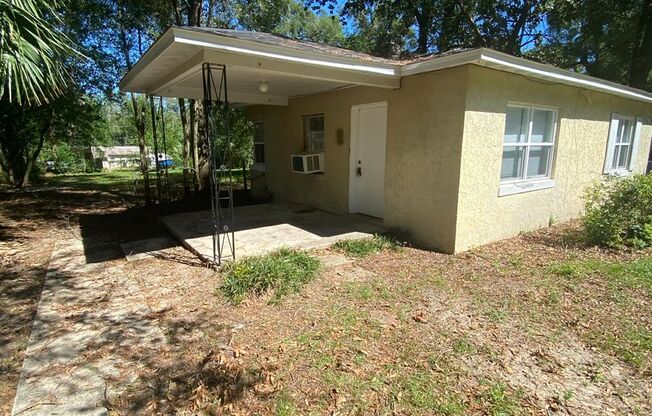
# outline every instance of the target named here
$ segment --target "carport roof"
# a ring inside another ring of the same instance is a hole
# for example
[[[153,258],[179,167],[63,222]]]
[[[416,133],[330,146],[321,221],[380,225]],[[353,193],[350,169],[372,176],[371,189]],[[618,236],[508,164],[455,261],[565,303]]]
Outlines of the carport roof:
[[[171,27],[159,38],[120,82],[120,90],[155,95],[194,98],[203,98],[201,65],[206,62],[223,65],[227,68],[229,92],[229,101],[250,104],[287,105],[290,97],[307,95],[357,85],[394,89],[400,88],[401,77],[468,64],[478,65],[548,81],[606,93],[646,102],[652,102],[652,94],[611,82],[483,48],[450,51],[445,53],[420,56],[407,60],[397,60],[382,58],[333,46],[289,38],[266,33],[201,27]],[[259,82],[266,82],[270,88],[263,94],[259,89]]]
[[[261,32],[217,28],[197,27],[183,27],[187,30],[218,35],[246,41],[256,42],[273,46],[279,46],[310,53],[327,54],[332,56],[336,56],[370,62],[394,65],[397,61],[368,54],[330,45],[303,40],[295,39],[279,35]]]

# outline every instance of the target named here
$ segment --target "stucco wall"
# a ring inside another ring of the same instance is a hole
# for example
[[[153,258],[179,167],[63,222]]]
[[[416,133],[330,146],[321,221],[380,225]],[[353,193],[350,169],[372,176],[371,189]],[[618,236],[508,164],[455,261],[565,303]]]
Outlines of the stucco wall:
[[[467,91],[457,222],[456,251],[465,250],[477,245],[515,235],[521,231],[531,230],[548,225],[550,219],[563,220],[579,216],[582,209],[582,194],[587,185],[602,176],[608,137],[609,125],[612,113],[647,117],[649,122],[643,127],[635,164],[635,172],[644,172],[652,134],[649,120],[652,115],[652,105],[563,85],[548,83],[477,66],[469,66],[469,83]],[[558,126],[552,175],[555,183],[554,188],[498,197],[506,106],[509,102],[556,107],[558,111]]]
[[[291,99],[288,107],[256,106],[248,109],[252,121],[264,121],[266,164],[265,185],[276,201],[292,201],[338,213],[348,213],[350,121],[351,109],[353,105],[386,101],[388,105],[384,222],[386,226],[408,232],[411,241],[429,248],[450,252],[454,250],[458,186],[466,89],[467,66],[405,77],[399,90],[390,90],[366,87],[348,88],[310,96]],[[300,175],[291,173],[290,154],[303,151],[302,115],[325,113],[325,173],[321,175]],[[337,145],[336,130],[343,129],[344,144]],[[252,185],[259,189],[263,185],[261,179]]]

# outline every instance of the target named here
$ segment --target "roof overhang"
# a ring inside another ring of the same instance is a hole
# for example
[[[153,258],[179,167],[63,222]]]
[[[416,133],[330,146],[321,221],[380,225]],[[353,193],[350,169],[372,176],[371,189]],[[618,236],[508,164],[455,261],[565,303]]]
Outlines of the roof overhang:
[[[313,51],[301,50],[281,45],[274,45],[184,28],[172,27],[161,36],[119,83],[120,91],[134,92],[173,97],[203,99],[202,80],[202,63],[221,64],[227,69],[227,82],[229,90],[229,101],[247,104],[287,105],[290,97],[308,95],[350,86],[369,86],[390,89],[400,88],[401,77],[469,64],[477,65],[548,81],[606,93],[640,101],[652,103],[652,94],[647,92],[484,48],[475,49],[433,57],[416,62],[408,63],[397,61],[377,62]],[[258,90],[261,80],[269,84],[269,90],[263,93]]]
[[[540,63],[484,48],[480,48],[405,65],[400,69],[403,76],[426,72],[439,70],[466,64],[473,64],[548,81],[606,93],[646,102],[652,102],[652,94],[647,92],[571,71]]]
[[[389,64],[365,62],[358,60],[262,44],[255,42],[173,27],[162,35],[119,83],[120,91],[144,93],[154,95],[193,98],[202,98],[202,63],[207,63],[223,65],[227,68],[227,81],[229,88],[229,101],[253,104],[287,105],[289,97],[307,95],[353,85],[360,85],[394,89],[401,87],[398,67]],[[270,87],[268,93],[262,93],[257,89],[261,81],[269,82]]]

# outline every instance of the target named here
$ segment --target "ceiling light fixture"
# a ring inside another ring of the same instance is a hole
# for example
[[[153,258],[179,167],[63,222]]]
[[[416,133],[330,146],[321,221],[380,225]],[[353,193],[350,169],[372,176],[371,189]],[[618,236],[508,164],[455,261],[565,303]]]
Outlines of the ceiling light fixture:
[[[264,93],[268,91],[269,90],[269,86],[268,82],[264,81],[260,81],[258,86],[260,91],[260,92]]]

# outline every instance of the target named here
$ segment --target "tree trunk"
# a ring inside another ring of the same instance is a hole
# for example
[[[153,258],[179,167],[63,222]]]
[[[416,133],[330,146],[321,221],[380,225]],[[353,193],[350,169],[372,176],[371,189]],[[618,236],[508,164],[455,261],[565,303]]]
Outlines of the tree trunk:
[[[33,154],[29,157],[27,150],[26,153],[26,157],[28,158],[25,170],[22,179],[21,187],[27,187],[29,184],[29,177],[32,169],[43,147],[45,139],[49,132],[52,124],[52,119],[54,111],[52,107],[50,107],[48,116],[46,118],[40,132],[39,141],[38,145]]]
[[[182,150],[183,164],[183,190],[184,198],[189,198],[190,194],[190,169],[189,171],[190,163],[191,139],[191,127],[188,118],[188,112],[186,106],[186,100],[182,98],[178,98],[180,119],[182,124],[183,140],[183,146]]]
[[[525,1],[520,9],[520,13],[513,27],[506,40],[504,52],[506,52],[518,56],[521,54],[521,48],[523,33],[523,31],[530,15],[532,6],[529,1]]]
[[[203,102],[196,100],[195,102],[196,112],[195,116],[197,129],[195,133],[195,143],[193,156],[196,168],[196,176],[198,184],[200,190],[207,188],[209,183],[210,165],[210,158],[208,144],[206,136],[204,113],[204,107]]]
[[[148,206],[152,204],[148,167],[149,163],[145,139],[145,106],[139,106],[135,96],[132,92],[131,94],[131,98],[134,114],[134,118],[138,134],[138,141],[140,157],[140,166],[143,177],[143,182],[145,199]]]
[[[648,80],[652,66],[652,0],[646,0],[639,18],[636,35],[637,43],[633,49],[630,67],[629,85],[636,88],[645,89],[649,88]]]
[[[462,13],[466,21],[470,25],[474,35],[474,47],[486,47],[487,43],[478,26],[470,12],[467,8],[463,0],[457,0]]]
[[[433,20],[433,8],[431,0],[426,0],[424,1],[420,1],[417,5],[417,9],[414,11],[418,29],[417,53],[424,54],[428,52],[431,30],[432,32]]]
[[[443,9],[441,12],[441,19],[437,46],[438,52],[444,52],[459,46],[463,44],[464,35],[465,31],[464,26],[465,17],[456,10],[457,6],[456,0],[446,0],[443,5]]]
[[[160,174],[161,170],[159,157],[160,153],[158,146],[157,134],[156,123],[156,114],[153,96],[149,95],[149,101],[151,113],[152,131],[152,136],[154,148],[154,158],[156,173],[156,190],[157,200],[160,205],[162,199],[161,197],[162,191]]]
[[[417,19],[418,35],[417,44],[418,44],[416,52],[419,54],[423,54],[427,53],[428,49],[429,30],[428,23],[424,21],[424,15],[417,15]]]
[[[190,114],[191,150],[193,173],[193,184],[196,193],[201,189],[201,182],[199,172],[199,155],[198,148],[197,107],[198,103],[194,100],[190,100],[189,107]]]
[[[245,163],[244,162],[242,166],[243,178],[244,190],[246,191],[248,190],[247,177],[247,167]]]
[[[202,4],[202,0],[190,0],[188,3],[188,21],[189,25],[194,26],[201,26]]]

